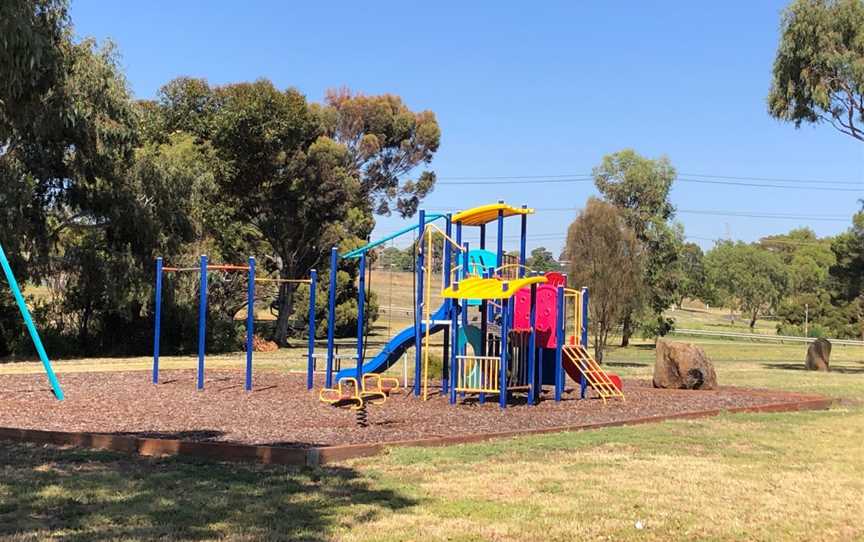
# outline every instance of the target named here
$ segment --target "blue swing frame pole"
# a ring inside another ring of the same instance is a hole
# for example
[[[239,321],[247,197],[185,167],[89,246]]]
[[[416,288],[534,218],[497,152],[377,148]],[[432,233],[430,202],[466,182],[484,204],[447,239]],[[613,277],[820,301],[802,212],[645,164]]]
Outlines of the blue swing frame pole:
[[[336,285],[338,258],[337,247],[332,247],[331,252],[329,276],[328,305],[327,334],[327,355],[326,368],[325,387],[332,388],[333,383],[332,379],[334,356],[334,333],[335,311]]]
[[[247,292],[247,310],[246,333],[246,365],[245,388],[247,392],[252,390],[253,362],[253,351],[254,321],[255,313],[254,309],[255,289],[256,261],[254,257],[249,257],[247,277],[248,281]]]
[[[152,380],[152,384],[158,384],[159,380],[160,337],[161,335],[161,319],[162,297],[163,273],[163,257],[158,257],[156,261],[156,275],[154,309],[154,334],[153,357]]]
[[[363,376],[363,367],[364,337],[365,321],[364,317],[365,313],[365,283],[366,261],[366,251],[360,255],[359,270],[358,293],[357,343],[357,360],[356,371],[357,385],[362,388]]]
[[[208,258],[205,254],[200,257],[200,284],[199,305],[198,342],[197,390],[204,390],[205,354],[206,356],[206,323],[208,278],[207,274]]]
[[[415,294],[415,364],[413,392],[415,396],[419,396],[421,391],[422,353],[422,331],[423,321],[424,261],[423,241],[425,221],[425,210],[419,210],[419,224],[417,242],[415,249],[417,253],[415,268],[416,282],[417,290]]]
[[[310,273],[310,288],[309,321],[308,325],[309,331],[307,356],[307,389],[312,390],[314,383],[315,359],[314,349],[315,349],[316,323],[316,303],[317,281],[317,270],[312,269]]]
[[[12,293],[41,361],[56,399],[62,401],[64,398],[64,394],[52,366],[26,304],[3,248],[0,245],[0,262]]]

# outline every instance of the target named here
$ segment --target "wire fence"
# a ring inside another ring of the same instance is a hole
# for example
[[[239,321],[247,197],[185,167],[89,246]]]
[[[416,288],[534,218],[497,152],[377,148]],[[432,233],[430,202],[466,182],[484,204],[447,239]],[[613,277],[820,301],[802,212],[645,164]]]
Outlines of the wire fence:
[[[719,331],[704,330],[677,328],[670,333],[676,335],[704,336],[711,337],[731,339],[747,339],[752,341],[791,342],[808,343],[813,342],[818,338],[814,337],[808,337],[775,335],[741,332]],[[843,339],[825,338],[833,344],[851,346],[864,346],[864,341]]]

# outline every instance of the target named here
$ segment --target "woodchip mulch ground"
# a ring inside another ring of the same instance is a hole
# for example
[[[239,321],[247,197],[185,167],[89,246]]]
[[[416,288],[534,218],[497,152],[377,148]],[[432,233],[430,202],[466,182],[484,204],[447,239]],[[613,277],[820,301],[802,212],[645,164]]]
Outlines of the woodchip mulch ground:
[[[196,391],[194,370],[164,371],[159,385],[150,384],[148,371],[62,374],[60,379],[67,397],[63,402],[54,401],[43,375],[13,375],[0,377],[0,427],[76,432],[102,433],[143,437],[297,447],[307,447],[382,442],[583,425],[710,410],[760,406],[794,401],[795,397],[783,392],[759,391],[725,387],[715,391],[659,390],[642,381],[625,381],[626,401],[578,400],[570,388],[560,403],[548,399],[535,406],[516,403],[501,411],[495,397],[481,405],[471,400],[452,407],[445,396],[434,393],[426,403],[403,390],[393,394],[386,404],[368,406],[368,427],[359,427],[354,412],[320,403],[317,392],[305,390],[305,375],[262,372],[255,376],[253,392],[244,392],[242,371],[208,370],[205,391]]]

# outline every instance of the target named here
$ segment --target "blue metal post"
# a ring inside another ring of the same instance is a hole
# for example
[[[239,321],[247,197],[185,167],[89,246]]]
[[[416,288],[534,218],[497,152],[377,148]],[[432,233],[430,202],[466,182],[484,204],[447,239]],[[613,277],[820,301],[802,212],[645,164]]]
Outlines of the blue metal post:
[[[536,314],[537,284],[531,284],[530,307],[530,319],[529,323],[530,327],[528,360],[529,366],[529,387],[528,404],[533,405],[539,396],[537,392],[536,365]]]
[[[356,376],[358,385],[362,387],[363,371],[364,338],[365,320],[365,283],[366,261],[366,251],[360,255],[359,272],[358,293],[357,346],[357,361]]]
[[[443,261],[442,271],[443,275],[443,284],[445,289],[450,286],[451,281],[452,253],[452,246],[449,240],[452,234],[452,228],[451,215],[447,213],[445,227],[445,233],[448,239],[444,240]],[[442,358],[442,369],[441,392],[444,394],[448,393],[449,377],[449,353],[451,346],[451,334],[452,330],[445,326],[443,339]],[[444,302],[447,306],[448,310],[452,310],[452,302],[446,298]],[[454,334],[452,340],[454,344],[458,343],[458,336]]]
[[[417,291],[415,293],[416,298],[415,317],[415,368],[413,392],[415,396],[419,396],[421,391],[422,367],[422,333],[424,310],[424,298],[423,294],[424,290],[424,255],[423,243],[425,219],[425,211],[419,210],[419,234],[416,247],[417,254],[415,270]]]
[[[520,264],[518,276],[520,278],[524,277],[526,261],[527,255],[526,256],[527,228],[527,215],[522,213],[521,218],[520,250],[519,264]],[[522,209],[526,209],[527,205],[522,205]]]
[[[482,299],[480,306],[480,330],[482,339],[481,344],[481,349],[480,356],[486,356],[488,352],[487,343],[489,311],[489,304],[487,299]],[[490,278],[492,271],[487,269],[483,271],[482,276],[484,278]]]
[[[208,258],[205,254],[200,257],[200,284],[199,307],[198,346],[197,390],[203,390],[204,386],[205,354],[206,350],[206,325],[208,282],[207,272]]]
[[[31,316],[18,284],[2,246],[0,246],[0,262],[12,293],[41,361],[56,399],[59,400],[64,400],[64,394],[53,370],[52,366]]]
[[[587,287],[583,287],[581,290],[581,300],[582,304],[581,309],[581,325],[580,342],[587,352],[588,346],[588,338],[589,334],[588,330],[589,306],[589,292]],[[584,374],[581,374],[580,379],[580,397],[585,398],[587,390],[587,380]]]
[[[504,265],[503,260],[504,255],[503,242],[503,231],[504,217],[503,210],[499,210],[497,220],[497,262],[496,266],[500,267]],[[499,199],[499,203],[503,203],[503,201]]]
[[[450,353],[450,361],[452,369],[450,373],[449,401],[451,405],[456,403],[456,386],[457,374],[459,374],[459,369],[457,357],[458,353],[457,345],[458,341],[454,339],[454,343],[451,348]],[[451,320],[451,327],[453,330],[453,336],[457,338],[459,333],[458,326],[458,318],[459,304],[457,299],[452,299],[453,307],[450,314]],[[454,284],[454,289],[458,287],[458,277]]]
[[[555,401],[560,401],[563,390],[564,379],[563,368],[563,360],[562,360],[564,340],[564,289],[562,285],[557,288],[556,311],[557,315],[555,324],[556,342],[555,371]]]
[[[332,376],[334,357],[334,338],[335,316],[335,307],[338,258],[337,247],[332,247],[331,252],[329,276],[328,306],[327,343],[326,379],[325,388],[333,388]]]
[[[507,398],[507,382],[508,360],[508,349],[509,319],[509,299],[505,298],[502,301],[501,345],[500,381],[499,386],[500,390],[499,401],[499,405],[502,409],[506,408]]]
[[[152,380],[153,384],[158,384],[159,378],[159,365],[160,347],[161,325],[162,286],[163,278],[163,257],[158,257],[156,261],[156,277],[155,292],[154,315],[154,335],[153,358]]]
[[[308,346],[307,375],[307,389],[312,389],[314,384],[315,356],[316,316],[317,271],[313,268],[310,273],[310,288],[309,321],[308,325],[309,329]]]
[[[255,312],[254,308],[255,292],[256,261],[254,257],[249,257],[248,262],[249,269],[247,275],[248,280],[247,303],[246,342],[246,368],[245,391],[251,391],[252,389],[253,344],[254,330],[254,322]]]
[[[469,243],[463,243],[462,261],[463,269],[467,269],[469,265]],[[468,304],[464,303],[463,311],[462,309],[461,314],[461,325],[466,329],[468,325]],[[467,355],[467,339],[463,344],[461,350],[462,355]]]

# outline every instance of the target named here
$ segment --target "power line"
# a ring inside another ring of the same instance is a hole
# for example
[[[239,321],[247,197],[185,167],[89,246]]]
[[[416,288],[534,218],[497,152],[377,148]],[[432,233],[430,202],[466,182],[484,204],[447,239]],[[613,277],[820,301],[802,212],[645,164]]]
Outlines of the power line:
[[[739,180],[790,183],[830,184],[847,185],[864,186],[864,181],[841,181],[810,179],[804,179],[764,177],[715,175],[694,173],[681,173],[681,175],[688,177],[701,177],[711,179],[718,179]]]
[[[864,193],[864,184],[859,188],[842,188],[836,187],[814,186],[775,184],[771,184],[752,182],[744,182],[682,178],[676,178],[677,182],[715,185],[765,188],[795,190],[819,191],[834,192],[847,192]]]
[[[457,185],[461,186],[472,185],[509,185],[532,184],[551,184],[574,183],[593,182],[592,178],[565,177],[565,178],[524,179],[522,180],[505,180],[506,178],[495,180],[479,180],[449,181],[438,181],[435,185]]]
[[[776,219],[785,220],[800,220],[827,221],[848,222],[852,218],[849,216],[837,215],[810,215],[787,213],[778,213],[747,211],[700,210],[684,209],[678,209],[675,213],[716,216],[728,216],[742,218]],[[535,207],[534,210],[540,212],[577,212],[583,209],[575,207]],[[431,208],[427,210],[439,212],[454,212],[459,210],[456,208],[448,208],[441,207],[437,208]]]
[[[759,182],[745,182],[688,178],[679,177],[674,180],[680,183],[689,183],[710,185],[776,189],[833,192],[864,193],[864,184],[860,184],[861,188],[848,188],[817,185],[816,186],[806,185],[778,184]],[[528,185],[586,183],[594,181],[590,178],[565,177],[567,178],[528,178],[520,180],[507,180],[503,179],[495,180],[437,181],[436,186],[498,185]]]
[[[745,181],[760,181],[772,183],[809,184],[826,184],[856,186],[864,187],[864,180],[855,181],[841,180],[808,179],[775,177],[749,176],[739,176],[681,172],[677,180],[688,180],[693,178],[730,180]],[[513,175],[491,176],[445,176],[439,177],[439,181],[482,181],[517,180],[531,181],[540,183],[557,182],[581,182],[585,180],[594,180],[593,173],[571,173],[569,174],[539,175]],[[443,182],[442,184],[474,184],[472,183],[457,183]]]

